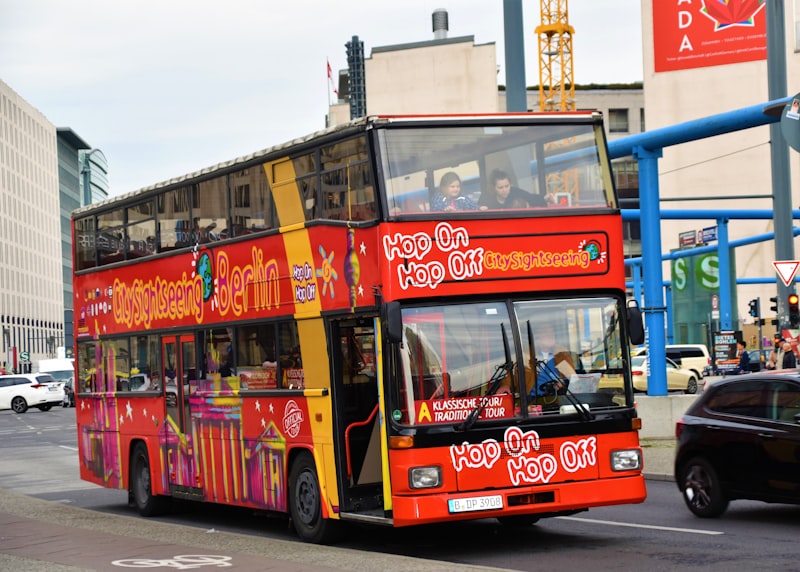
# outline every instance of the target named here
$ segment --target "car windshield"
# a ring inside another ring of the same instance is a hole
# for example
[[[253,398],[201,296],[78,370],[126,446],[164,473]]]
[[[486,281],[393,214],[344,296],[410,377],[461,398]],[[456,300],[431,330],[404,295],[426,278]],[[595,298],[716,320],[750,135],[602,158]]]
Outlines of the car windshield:
[[[54,380],[65,382],[71,378],[74,374],[73,370],[61,370],[57,371],[51,371],[45,372],[49,375],[56,379]]]
[[[576,411],[574,406],[562,410],[561,405],[570,404],[567,397],[558,395],[551,382],[560,380],[570,387],[570,393],[592,401],[592,409],[626,405],[624,391],[606,392],[600,379],[613,373],[618,379],[619,388],[623,388],[622,351],[618,301],[609,297],[537,301],[502,301],[404,308],[402,312],[402,341],[399,348],[393,391],[395,402],[391,418],[403,424],[460,423],[481,405],[480,420],[557,414]]]
[[[40,374],[36,376],[36,378],[37,382],[42,383],[57,383],[58,381],[56,378],[49,374]]]

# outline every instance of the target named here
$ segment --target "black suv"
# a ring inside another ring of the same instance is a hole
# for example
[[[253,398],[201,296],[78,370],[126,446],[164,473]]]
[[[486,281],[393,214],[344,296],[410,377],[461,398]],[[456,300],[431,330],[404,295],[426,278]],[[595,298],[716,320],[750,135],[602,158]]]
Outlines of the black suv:
[[[732,377],[715,383],[701,395],[676,424],[677,448],[675,462],[676,482],[689,509],[698,517],[716,517],[724,513],[731,499],[749,499],[780,503],[800,504],[800,370],[785,370]]]

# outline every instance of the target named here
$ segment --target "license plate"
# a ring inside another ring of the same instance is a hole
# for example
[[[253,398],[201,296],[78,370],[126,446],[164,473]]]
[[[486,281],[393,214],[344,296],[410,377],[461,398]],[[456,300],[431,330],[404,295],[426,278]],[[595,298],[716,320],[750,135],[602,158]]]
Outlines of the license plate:
[[[57,391],[59,389],[55,386],[51,386],[53,385],[49,386],[48,387],[48,391],[53,392]]]
[[[490,495],[488,496],[482,496],[463,498],[448,499],[448,507],[450,513],[457,513],[475,511],[503,509],[503,500],[501,495]]]

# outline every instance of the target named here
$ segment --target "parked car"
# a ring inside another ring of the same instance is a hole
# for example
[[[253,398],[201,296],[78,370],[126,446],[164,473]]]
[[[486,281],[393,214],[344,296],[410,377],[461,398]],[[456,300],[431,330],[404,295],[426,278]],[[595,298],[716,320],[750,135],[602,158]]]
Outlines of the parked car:
[[[698,375],[693,371],[679,367],[676,363],[666,358],[667,391],[683,391],[689,394],[695,394],[698,390]],[[631,358],[631,365],[634,390],[643,392],[647,391],[648,368],[647,357],[640,355]]]
[[[62,401],[62,407],[75,407],[74,382],[74,377],[70,377],[64,384],[64,397]]]
[[[706,374],[707,370],[706,367],[711,365],[711,358],[708,350],[706,346],[701,344],[673,344],[665,346],[666,357],[671,360],[681,368],[691,370],[695,374],[698,379],[702,379]],[[646,347],[634,352],[636,355],[647,355],[647,349]]]
[[[0,375],[0,410],[10,409],[17,413],[25,413],[29,408],[34,407],[43,411],[47,411],[63,400],[63,385],[54,378],[48,374],[13,374],[9,375]]]
[[[699,517],[719,517],[734,499],[746,499],[784,503],[800,504],[800,482],[797,477],[800,472],[800,370],[783,370],[778,372],[765,372],[728,377],[714,384],[692,404],[676,425],[677,445],[674,470],[677,485],[689,510]]]
[[[747,351],[749,358],[749,372],[756,372],[766,369],[766,363],[768,362],[771,349],[753,349]]]

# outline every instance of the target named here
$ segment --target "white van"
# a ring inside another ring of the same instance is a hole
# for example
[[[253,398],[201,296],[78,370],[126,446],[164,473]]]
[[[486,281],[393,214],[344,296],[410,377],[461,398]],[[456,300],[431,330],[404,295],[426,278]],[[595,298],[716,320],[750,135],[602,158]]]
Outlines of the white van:
[[[704,370],[706,367],[711,365],[711,358],[707,346],[700,344],[675,344],[665,346],[666,356],[682,368],[689,370],[696,374],[698,379],[702,379]],[[635,352],[635,355],[647,355],[647,348],[643,348]]]

